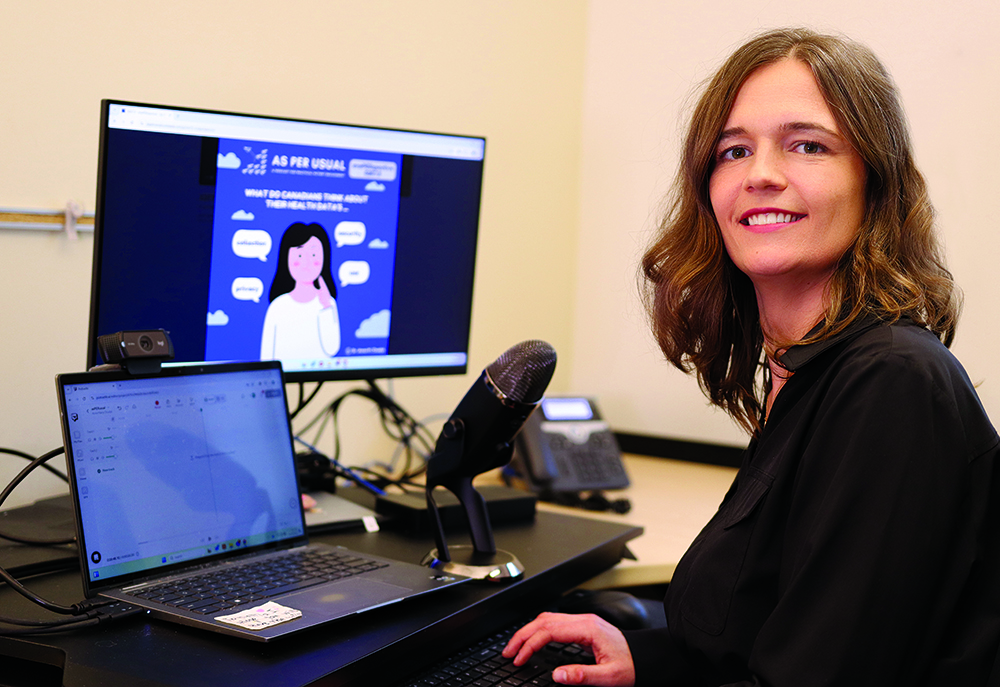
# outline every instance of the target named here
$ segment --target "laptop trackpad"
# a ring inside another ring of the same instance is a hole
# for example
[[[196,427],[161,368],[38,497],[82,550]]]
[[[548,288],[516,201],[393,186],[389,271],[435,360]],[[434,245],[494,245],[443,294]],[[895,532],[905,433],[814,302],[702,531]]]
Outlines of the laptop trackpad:
[[[329,587],[325,586],[309,589],[282,599],[279,603],[304,612],[309,611],[336,617],[401,599],[411,591],[407,588],[374,580],[356,579],[348,579]]]

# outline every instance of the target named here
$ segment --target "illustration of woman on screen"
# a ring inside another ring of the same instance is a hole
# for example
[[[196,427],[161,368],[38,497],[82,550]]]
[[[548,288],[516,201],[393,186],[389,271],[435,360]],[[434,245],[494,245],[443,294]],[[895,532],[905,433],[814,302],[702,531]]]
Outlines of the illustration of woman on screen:
[[[330,265],[331,251],[328,235],[320,224],[296,222],[289,226],[281,239],[276,272],[269,294],[270,303],[265,318],[261,341],[261,360],[317,359],[335,356],[340,347],[340,328],[336,296],[336,285],[332,277]]]

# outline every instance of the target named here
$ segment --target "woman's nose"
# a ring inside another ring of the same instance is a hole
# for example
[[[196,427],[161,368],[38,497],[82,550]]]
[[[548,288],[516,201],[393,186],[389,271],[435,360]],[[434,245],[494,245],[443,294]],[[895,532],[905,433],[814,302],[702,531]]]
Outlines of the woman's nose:
[[[770,189],[781,190],[788,184],[781,163],[781,153],[762,146],[751,158],[744,182],[744,190],[750,190],[761,191]]]

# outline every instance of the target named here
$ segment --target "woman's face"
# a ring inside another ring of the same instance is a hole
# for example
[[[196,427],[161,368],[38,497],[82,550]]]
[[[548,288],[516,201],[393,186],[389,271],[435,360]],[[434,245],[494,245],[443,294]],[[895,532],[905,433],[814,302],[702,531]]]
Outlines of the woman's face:
[[[728,254],[739,269],[749,276],[758,289],[768,284],[795,290],[828,283],[840,258],[852,243],[864,218],[865,167],[861,157],[844,137],[808,66],[798,60],[786,59],[754,71],[740,88],[717,147],[715,166],[709,184],[711,202]]]
[[[324,259],[322,242],[314,236],[308,239],[303,245],[292,247],[288,254],[288,266],[290,274],[297,284],[302,282],[311,283],[317,279],[321,273]]]

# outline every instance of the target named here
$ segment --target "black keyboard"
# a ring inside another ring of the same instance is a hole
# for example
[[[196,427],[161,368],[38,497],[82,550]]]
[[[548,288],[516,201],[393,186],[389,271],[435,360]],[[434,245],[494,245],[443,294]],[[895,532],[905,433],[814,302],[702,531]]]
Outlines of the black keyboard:
[[[388,564],[365,559],[350,553],[320,550],[289,551],[291,552],[263,560],[256,560],[243,565],[226,566],[225,569],[128,591],[135,597],[197,612],[206,615],[330,581],[367,572]]]
[[[587,650],[575,644],[551,643],[533,655],[525,665],[518,667],[500,654],[520,625],[506,629],[453,655],[415,678],[403,683],[404,687],[463,687],[469,685],[476,687],[547,687],[554,684],[551,675],[554,668],[568,664],[594,664],[593,655]]]

